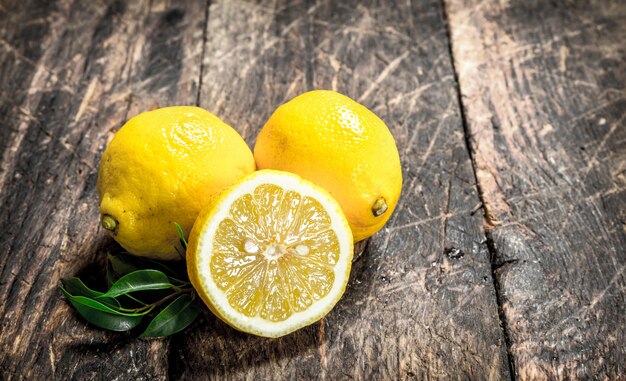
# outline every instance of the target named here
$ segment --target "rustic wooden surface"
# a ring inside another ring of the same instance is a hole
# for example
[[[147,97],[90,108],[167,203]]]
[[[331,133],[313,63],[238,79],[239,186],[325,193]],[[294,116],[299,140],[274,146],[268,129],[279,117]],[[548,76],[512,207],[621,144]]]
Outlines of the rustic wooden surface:
[[[488,213],[486,217],[497,287],[516,376],[523,380],[564,379],[626,379],[626,3],[619,1],[546,2],[542,1],[494,2],[454,0],[447,3],[455,63],[479,188]]]
[[[404,2],[307,0],[299,1],[65,1],[1,0],[0,11],[0,211],[0,379],[121,380],[266,379],[620,379],[626,371],[626,193],[626,6],[620,1],[579,2],[435,0]],[[388,123],[400,150],[405,178],[402,200],[387,227],[368,241],[365,252],[354,265],[348,291],[336,308],[322,321],[279,340],[260,339],[234,331],[207,312],[185,332],[168,339],[140,340],[130,335],[103,332],[84,323],[57,292],[58,279],[79,274],[95,284],[103,284],[104,252],[117,246],[99,229],[95,185],[99,156],[123,121],[144,110],[172,104],[200,104],[236,128],[252,147],[260,127],[277,106],[301,92],[323,87],[343,92],[371,108]]]

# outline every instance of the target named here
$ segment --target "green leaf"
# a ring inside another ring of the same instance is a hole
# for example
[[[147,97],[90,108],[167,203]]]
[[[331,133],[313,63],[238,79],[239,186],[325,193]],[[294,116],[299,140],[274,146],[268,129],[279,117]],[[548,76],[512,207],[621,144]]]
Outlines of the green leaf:
[[[108,260],[112,270],[117,277],[118,278],[135,271],[140,269],[136,264],[133,258],[128,255],[122,254],[113,255],[108,253]]]
[[[156,316],[152,320],[141,336],[144,337],[153,337],[168,336],[176,333],[184,329],[188,326],[196,319],[199,314],[200,310],[195,300],[188,294],[183,294],[171,303]]]
[[[183,230],[179,224],[175,222],[176,223],[174,223],[178,232],[181,244],[182,244],[184,250],[186,251],[188,244],[185,238]],[[183,258],[184,260],[184,257]]]
[[[65,290],[71,294],[77,296],[95,297],[103,295],[104,293],[97,291],[91,289],[84,284],[81,279],[74,277],[70,278],[61,280]]]
[[[138,270],[124,276],[117,280],[106,293],[100,297],[115,297],[133,292],[151,290],[157,290],[173,288],[173,286],[166,275],[160,271],[147,269],[145,270]]]
[[[114,272],[119,277],[141,269],[153,269],[161,271],[174,280],[178,281],[180,283],[188,283],[180,279],[186,279],[186,267],[182,266],[178,266],[178,272],[176,268],[179,264],[174,262],[166,264],[161,262],[128,254],[121,253],[113,255],[109,254],[109,262]]]
[[[111,260],[107,261],[107,269],[106,273],[107,287],[109,287],[109,289],[114,282],[118,279],[110,261]],[[110,260],[110,256],[109,254],[109,258]]]
[[[142,320],[145,315],[151,311],[151,308],[139,313],[127,313],[116,310],[100,302],[84,296],[74,296],[62,287],[60,287],[62,292],[82,317],[90,323],[101,328],[116,331],[127,331],[137,326]]]
[[[67,292],[73,296],[82,296],[90,298],[99,298],[99,302],[107,304],[113,307],[120,307],[119,303],[116,299],[107,297],[102,297],[104,293],[97,291],[91,289],[84,284],[81,279],[75,277],[71,278],[62,280],[63,287]]]

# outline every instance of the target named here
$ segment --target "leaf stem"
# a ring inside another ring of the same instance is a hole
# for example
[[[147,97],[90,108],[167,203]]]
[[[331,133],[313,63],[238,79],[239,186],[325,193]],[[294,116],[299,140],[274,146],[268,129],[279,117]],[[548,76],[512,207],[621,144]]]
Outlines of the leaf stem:
[[[180,295],[181,294],[193,291],[193,288],[178,288],[175,292],[169,295],[154,303],[138,308],[134,311],[139,312],[140,312],[150,308],[156,307]]]
[[[125,294],[125,296],[142,305],[143,306],[149,306],[149,305],[136,298],[129,294]]]

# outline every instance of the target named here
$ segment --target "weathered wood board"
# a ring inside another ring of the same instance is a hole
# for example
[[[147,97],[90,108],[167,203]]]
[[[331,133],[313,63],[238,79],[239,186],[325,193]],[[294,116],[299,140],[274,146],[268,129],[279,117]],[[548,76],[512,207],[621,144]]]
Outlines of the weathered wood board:
[[[434,0],[400,2],[308,0],[296,1],[59,1],[5,0],[0,6],[0,228],[0,379],[113,379],[117,380],[238,379],[620,379],[626,371],[626,274],[626,4],[617,0],[581,2]],[[339,305],[323,321],[276,341],[239,334],[205,311],[197,324],[170,339],[140,340],[128,334],[106,333],[83,322],[56,289],[60,278],[79,275],[96,284],[104,282],[104,253],[118,246],[99,229],[95,184],[100,154],[117,129],[130,117],[144,110],[175,104],[201,104],[237,129],[252,147],[258,132],[274,109],[297,94],[314,88],[337,89],[371,108],[388,123],[399,145],[405,179],[402,200],[387,227],[368,241],[364,254],[355,262],[348,290]]]
[[[270,2],[215,1],[210,5],[200,103],[242,132],[247,141],[252,145],[259,130],[275,108],[298,93],[315,88],[335,89],[357,99],[386,120],[397,141],[402,157],[405,180],[402,201],[388,226],[371,240],[364,254],[354,265],[350,285],[341,303],[321,322],[279,340],[257,338],[234,331],[208,313],[194,328],[173,339],[170,361],[173,379],[191,380],[206,377],[213,379],[504,379],[508,378],[508,362],[498,315],[489,259],[480,212],[474,214],[479,198],[464,137],[441,2],[421,1],[397,4],[368,1]]]
[[[479,186],[486,207],[498,290],[503,308],[511,354],[517,378],[525,380],[560,379],[626,379],[626,4],[622,1],[580,1],[558,2],[534,1],[479,1],[449,0],[447,5],[455,63]]]
[[[93,328],[80,319],[58,292],[59,279],[80,274],[92,281],[103,283],[105,252],[112,244],[98,225],[98,204],[95,188],[99,158],[108,141],[128,117],[159,105],[196,103],[205,19],[205,3],[146,1],[129,2],[123,1],[96,2],[88,1],[20,1],[2,1],[0,8],[0,80],[2,117],[0,121],[0,266],[0,379],[111,380],[147,380],[168,378],[168,341],[146,341],[124,334],[112,334]]]

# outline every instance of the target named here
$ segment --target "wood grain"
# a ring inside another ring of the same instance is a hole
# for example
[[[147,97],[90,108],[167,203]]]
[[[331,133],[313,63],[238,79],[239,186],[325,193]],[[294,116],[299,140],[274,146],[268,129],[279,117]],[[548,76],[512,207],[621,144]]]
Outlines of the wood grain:
[[[355,263],[347,293],[337,307],[320,322],[279,340],[262,339],[234,331],[208,313],[191,329],[172,340],[170,379],[448,379],[507,379],[508,367],[503,335],[499,322],[488,253],[480,215],[473,212],[480,203],[463,131],[441,4],[435,1],[413,2],[393,5],[367,1],[270,2],[215,1],[210,5],[200,103],[239,130],[250,144],[275,107],[304,91],[315,88],[336,89],[367,105],[387,121],[397,141],[402,156],[405,184],[401,203],[386,229],[371,239],[363,256]]]
[[[112,379],[116,380],[281,379],[624,379],[626,356],[626,190],[626,6],[621,1],[523,1],[433,0],[401,2],[308,0],[213,1],[155,0],[148,1],[4,0],[0,6],[0,185],[0,379]],[[167,340],[139,340],[131,334],[111,334],[89,326],[67,305],[56,288],[61,278],[79,275],[94,284],[104,283],[104,253],[118,247],[98,228],[95,186],[99,156],[117,129],[129,118],[144,110],[175,104],[201,104],[237,129],[251,146],[264,122],[276,107],[300,93],[315,88],[335,89],[368,106],[387,122],[399,145],[405,179],[402,200],[387,227],[366,243],[365,252],[355,263],[346,296],[324,320],[277,341],[237,333],[207,312],[190,329]]]
[[[563,379],[625,379],[626,346],[626,154],[626,3],[619,1],[502,1],[498,2],[450,0],[447,4],[454,56],[480,190],[487,212],[486,223],[490,230],[492,252],[516,376],[522,380]]]
[[[126,334],[111,334],[87,325],[68,305],[58,292],[59,279],[79,274],[90,281],[103,283],[104,254],[112,243],[98,226],[98,204],[95,188],[99,158],[108,141],[129,116],[158,105],[177,103],[196,103],[205,16],[205,3],[142,1],[135,2],[111,1],[104,3],[84,1],[3,1],[0,10],[0,82],[2,87],[0,141],[2,159],[0,169],[0,290],[0,379],[71,379],[144,380],[167,378],[167,341],[145,341]]]

